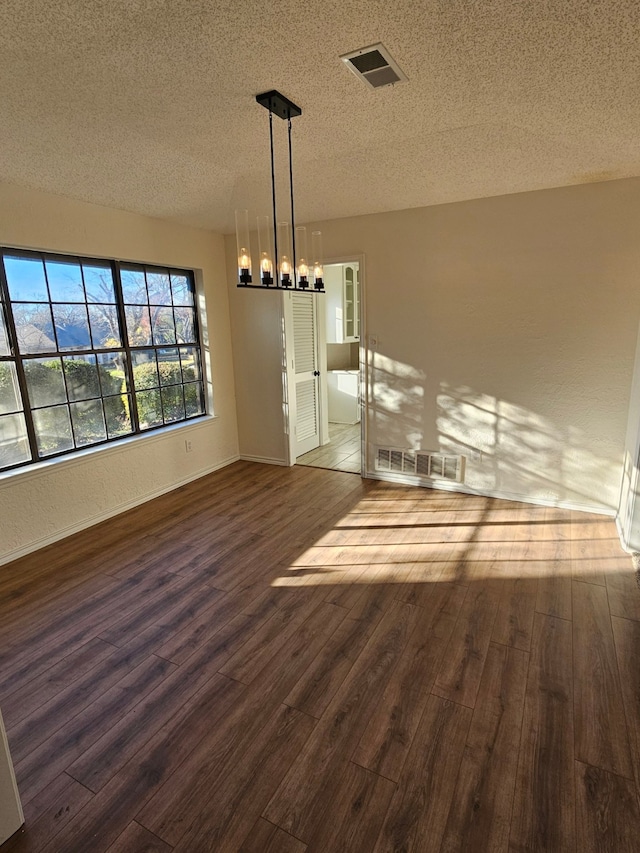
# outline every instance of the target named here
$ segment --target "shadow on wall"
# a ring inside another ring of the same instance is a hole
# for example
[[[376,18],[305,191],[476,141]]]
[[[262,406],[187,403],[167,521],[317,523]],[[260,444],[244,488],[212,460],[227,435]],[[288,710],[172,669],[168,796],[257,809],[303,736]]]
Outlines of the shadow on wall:
[[[409,450],[419,449],[465,455],[467,459],[465,485],[477,491],[554,502],[566,502],[593,508],[604,507],[616,508],[619,501],[622,459],[597,453],[590,438],[581,430],[569,424],[563,424],[514,403],[461,384],[440,382],[434,412],[426,372],[375,351],[369,351],[369,370],[371,396],[370,415],[373,426],[372,439],[375,444]]]
[[[437,399],[437,420],[440,448],[449,452],[468,453],[470,461],[467,482],[471,487],[483,491],[507,492],[550,501],[570,501],[615,507],[618,501],[620,485],[620,466],[618,460],[598,456],[585,447],[586,440],[581,431],[569,425],[560,425],[523,407],[461,385],[454,385],[442,382]]]
[[[425,419],[425,373],[409,365],[397,361],[375,351],[369,351],[369,371],[371,394],[370,412],[375,424],[376,435],[385,437],[381,444],[402,448],[421,448],[428,437],[424,433]]]

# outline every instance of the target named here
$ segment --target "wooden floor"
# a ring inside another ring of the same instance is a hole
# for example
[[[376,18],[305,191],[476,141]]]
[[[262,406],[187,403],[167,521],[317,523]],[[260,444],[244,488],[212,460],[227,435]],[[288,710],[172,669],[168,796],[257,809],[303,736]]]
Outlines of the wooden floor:
[[[339,424],[329,422],[329,443],[321,446],[297,458],[296,464],[361,474],[361,424]]]
[[[0,697],[28,827],[2,847],[2,852],[108,853],[234,853],[334,853],[530,851],[640,851],[640,599],[629,557],[620,550],[612,519],[429,490],[394,487],[333,471],[238,463],[0,570]]]

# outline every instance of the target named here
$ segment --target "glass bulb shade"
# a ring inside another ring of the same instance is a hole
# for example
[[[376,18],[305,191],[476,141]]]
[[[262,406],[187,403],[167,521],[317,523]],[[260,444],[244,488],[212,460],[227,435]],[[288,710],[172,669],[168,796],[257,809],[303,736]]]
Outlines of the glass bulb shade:
[[[307,230],[305,226],[296,226],[295,231],[296,267],[298,287],[304,290],[308,288],[308,280],[309,272],[307,242]]]
[[[299,264],[305,262],[308,257],[307,242],[307,230],[305,226],[297,226],[295,229],[295,247],[296,251],[295,254],[298,268],[299,268]]]
[[[249,232],[248,217],[248,210],[235,210],[235,216],[239,283],[246,284],[251,282],[251,256]]]
[[[277,231],[278,240],[277,241],[279,257],[279,265],[280,285],[286,287],[292,287],[291,275],[292,271],[292,265],[291,261],[292,255],[291,232],[288,221],[278,222]]]
[[[261,280],[263,285],[268,285],[273,283],[273,263],[272,258],[274,257],[272,239],[272,233],[269,216],[265,215],[257,216],[258,248],[259,248]]]
[[[313,231],[311,236],[313,275],[313,284],[316,291],[324,292],[323,267],[323,257],[322,234],[320,231]]]
[[[322,278],[323,272],[323,257],[322,234],[320,231],[313,231],[311,237],[313,266],[314,268],[314,277],[318,278]]]

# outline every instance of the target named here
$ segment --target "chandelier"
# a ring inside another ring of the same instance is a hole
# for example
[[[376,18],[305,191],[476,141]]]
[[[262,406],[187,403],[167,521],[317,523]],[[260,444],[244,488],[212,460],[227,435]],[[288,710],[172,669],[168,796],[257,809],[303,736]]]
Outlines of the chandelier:
[[[311,231],[311,252],[309,256],[306,226],[295,226],[292,158],[291,119],[302,114],[301,108],[277,91],[272,90],[256,96],[256,101],[269,111],[269,123],[273,229],[267,215],[258,216],[256,222],[259,261],[258,274],[254,279],[250,239],[249,210],[235,210],[235,217],[238,263],[238,287],[306,292],[324,292],[322,245],[321,231]],[[290,203],[290,220],[277,220],[273,124],[274,115],[287,121]]]

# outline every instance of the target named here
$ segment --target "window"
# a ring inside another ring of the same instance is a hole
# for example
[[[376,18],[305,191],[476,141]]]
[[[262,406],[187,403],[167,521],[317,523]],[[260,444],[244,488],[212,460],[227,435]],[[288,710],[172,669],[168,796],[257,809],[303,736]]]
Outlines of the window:
[[[0,469],[4,470],[204,415],[203,381],[193,276],[192,272],[141,265],[6,249],[0,249]]]

